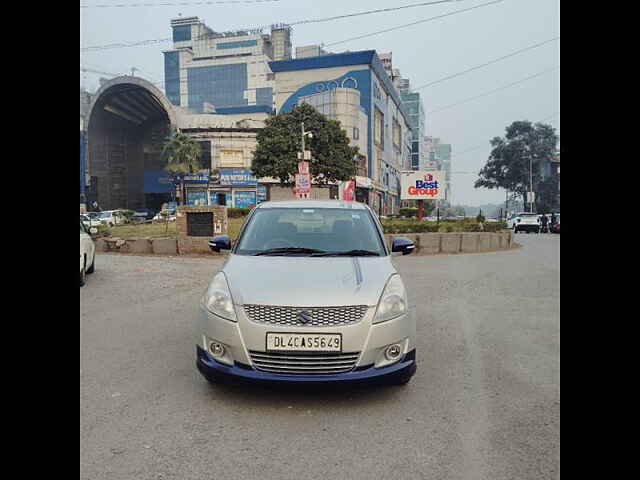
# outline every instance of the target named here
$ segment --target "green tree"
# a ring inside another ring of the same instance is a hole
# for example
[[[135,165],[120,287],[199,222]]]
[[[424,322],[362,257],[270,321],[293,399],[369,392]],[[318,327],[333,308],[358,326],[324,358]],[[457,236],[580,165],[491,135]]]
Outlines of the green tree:
[[[305,142],[307,149],[311,150],[310,173],[315,183],[324,184],[335,181],[344,181],[352,178],[355,173],[354,157],[358,152],[358,147],[349,147],[349,139],[341,127],[340,122],[328,119],[309,104],[303,104],[293,108],[290,112],[282,113],[269,117],[266,121],[266,126],[257,135],[257,147],[253,155],[252,170],[257,177],[273,177],[279,179],[282,184],[292,184],[299,160],[296,155],[301,150],[302,136],[301,123],[304,122],[304,130],[312,132],[312,138],[306,138]]]
[[[165,169],[171,176],[174,181],[179,179],[180,183],[182,203],[185,204],[184,176],[188,174],[192,174],[201,169],[200,160],[201,149],[199,143],[194,140],[185,134],[178,131],[170,135],[166,140],[163,147],[162,154],[163,159],[167,162]]]
[[[491,141],[492,150],[486,164],[479,172],[479,178],[475,183],[475,188],[504,188],[521,196],[526,205],[526,193],[529,189],[530,181],[530,160],[532,165],[534,192],[541,181],[540,168],[541,162],[546,161],[555,154],[558,138],[553,127],[547,124],[539,123],[533,124],[528,121],[516,121],[506,128],[506,134],[504,138],[494,137]]]

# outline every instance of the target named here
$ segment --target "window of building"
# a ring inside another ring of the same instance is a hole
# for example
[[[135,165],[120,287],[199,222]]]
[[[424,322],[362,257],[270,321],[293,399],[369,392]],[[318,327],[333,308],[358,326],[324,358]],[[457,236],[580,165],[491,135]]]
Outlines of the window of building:
[[[215,107],[226,107],[241,106],[249,104],[244,94],[248,83],[246,64],[232,64],[230,65],[223,65],[189,68],[187,72],[188,90],[188,106],[198,112],[202,112],[204,103],[209,103]]]
[[[399,122],[394,117],[393,121],[392,130],[392,139],[394,148],[398,151],[400,151],[401,147],[401,127]]]
[[[385,128],[384,123],[384,114],[376,107],[374,107],[374,143],[378,145],[382,148],[384,148],[384,132]]]
[[[244,167],[243,156],[243,150],[237,150],[221,149],[219,152],[219,167],[222,168]]]
[[[359,129],[357,127],[353,127],[353,138],[354,140],[358,140],[359,138]]]
[[[216,46],[217,49],[225,49],[240,48],[244,48],[253,46],[257,46],[257,40],[248,40],[244,41],[236,41],[232,42],[218,43]]]
[[[179,71],[180,67],[179,56],[179,52],[176,51],[172,52],[164,52],[165,68],[164,76],[165,80],[165,88],[166,96],[173,105],[180,105],[180,84]]]
[[[173,42],[187,41],[191,41],[191,25],[185,25],[183,26],[177,26],[173,27]]]

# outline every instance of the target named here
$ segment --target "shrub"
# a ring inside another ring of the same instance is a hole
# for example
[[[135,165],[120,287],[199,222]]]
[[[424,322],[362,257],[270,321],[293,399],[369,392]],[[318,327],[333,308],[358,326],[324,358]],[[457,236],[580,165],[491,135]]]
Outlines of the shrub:
[[[418,212],[418,208],[412,207],[402,207],[404,208],[400,208],[399,213],[400,211],[400,216],[407,218],[412,217],[416,217]]]
[[[227,212],[228,218],[238,218],[247,216],[251,210],[251,208],[227,207]]]
[[[487,232],[492,232],[494,233],[503,230],[507,229],[507,225],[506,222],[493,222],[491,223],[486,223],[484,226],[484,231]]]

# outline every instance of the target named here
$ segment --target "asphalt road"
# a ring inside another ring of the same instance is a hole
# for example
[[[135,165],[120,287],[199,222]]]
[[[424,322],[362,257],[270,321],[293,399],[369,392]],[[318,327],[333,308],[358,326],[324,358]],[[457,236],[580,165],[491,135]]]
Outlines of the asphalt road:
[[[173,258],[97,254],[96,271],[80,291],[80,395],[81,479],[373,479],[559,479],[559,371],[560,235],[520,235],[515,236],[524,247],[506,252],[445,256],[407,256],[394,259],[409,289],[410,302],[417,305],[418,371],[409,385],[323,392],[209,385],[195,369],[192,319],[199,299],[220,260],[209,258]]]

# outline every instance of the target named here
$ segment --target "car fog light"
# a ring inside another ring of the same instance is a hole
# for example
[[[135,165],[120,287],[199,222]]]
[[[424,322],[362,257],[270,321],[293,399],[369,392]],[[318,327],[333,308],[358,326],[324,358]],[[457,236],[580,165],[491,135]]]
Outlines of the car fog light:
[[[210,345],[210,351],[214,357],[223,357],[225,353],[225,349],[224,346],[216,342],[211,342]]]
[[[402,346],[399,344],[395,344],[387,347],[385,351],[385,357],[389,360],[395,360],[401,355],[402,351]]]

